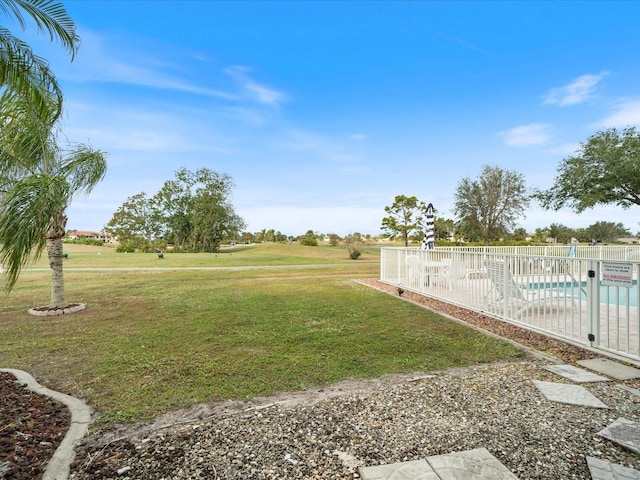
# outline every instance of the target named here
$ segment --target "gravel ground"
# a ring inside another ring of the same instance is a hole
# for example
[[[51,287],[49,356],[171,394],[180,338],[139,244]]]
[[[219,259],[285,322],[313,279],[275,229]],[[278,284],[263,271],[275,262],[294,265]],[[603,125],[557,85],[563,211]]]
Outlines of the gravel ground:
[[[515,363],[478,366],[441,372],[424,372],[409,376],[397,375],[361,382],[345,382],[322,389],[290,393],[251,401],[201,405],[158,418],[153,424],[124,426],[96,431],[79,446],[71,479],[357,479],[357,467],[397,462],[482,447],[486,448],[520,479],[590,479],[585,454],[640,470],[640,457],[595,434],[620,416],[640,421],[640,399],[620,387],[621,383],[639,389],[640,381],[587,384],[586,388],[608,405],[610,409],[598,409],[559,404],[545,400],[533,385],[532,380],[571,383],[540,368],[553,360],[526,354]],[[596,353],[535,334],[503,322],[403,291],[402,298],[424,305],[571,363],[579,359],[596,357]],[[397,289],[372,280],[362,282],[397,295]]]
[[[587,385],[588,389],[611,408],[597,409],[560,404],[545,400],[532,383],[532,379],[561,382],[561,378],[541,369],[538,361],[514,364],[492,365],[443,372],[392,386],[382,386],[318,401],[264,406],[118,440],[105,444],[89,442],[82,447],[72,479],[357,479],[357,466],[390,463],[423,458],[428,456],[485,447],[520,479],[590,479],[584,455],[640,469],[640,458],[597,436],[597,432],[619,417],[638,419],[640,402],[612,382]]]

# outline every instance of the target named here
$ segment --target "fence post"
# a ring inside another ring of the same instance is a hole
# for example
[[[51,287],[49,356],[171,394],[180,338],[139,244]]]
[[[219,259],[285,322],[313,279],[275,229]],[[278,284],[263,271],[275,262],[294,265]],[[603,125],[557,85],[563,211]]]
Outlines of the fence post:
[[[510,297],[508,287],[508,279],[510,275],[509,262],[510,259],[505,255],[503,255],[504,260],[502,266],[503,270],[502,275],[502,286],[501,284],[503,303],[503,309],[502,316],[505,318],[510,318],[508,315],[509,310],[512,309],[512,300]]]
[[[600,262],[592,260],[588,262],[587,275],[586,299],[587,311],[587,318],[589,326],[588,340],[593,348],[594,344],[597,348],[600,344],[600,280]]]

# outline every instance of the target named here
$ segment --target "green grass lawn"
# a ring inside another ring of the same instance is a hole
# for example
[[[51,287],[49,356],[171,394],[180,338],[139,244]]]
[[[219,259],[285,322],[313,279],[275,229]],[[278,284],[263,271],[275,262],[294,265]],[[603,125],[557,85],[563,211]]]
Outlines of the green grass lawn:
[[[349,258],[346,248],[325,246],[313,247],[303,246],[296,243],[286,244],[267,243],[254,245],[244,245],[222,248],[219,253],[200,253],[196,254],[164,252],[161,260],[156,253],[117,253],[113,247],[95,247],[83,245],[65,244],[64,251],[69,256],[65,261],[65,268],[123,268],[134,267],[147,268],[222,267],[303,265],[324,264],[350,264],[355,262]],[[379,265],[380,253],[379,248],[366,248],[358,262],[363,263],[373,262]],[[49,268],[45,253],[42,257],[29,268]]]
[[[203,254],[175,259],[176,266],[209,266],[207,262],[227,263],[219,266],[268,265],[293,265],[297,268],[219,270],[149,269],[150,265],[167,266],[173,255],[161,259],[128,254],[129,266],[144,266],[146,270],[68,270],[65,275],[68,301],[88,303],[85,311],[60,317],[34,317],[27,313],[28,308],[46,303],[49,295],[49,272],[24,271],[13,293],[0,296],[0,367],[28,370],[45,386],[87,399],[99,411],[99,422],[144,420],[168,410],[212,400],[238,399],[323,385],[349,378],[369,378],[391,373],[434,370],[517,358],[521,354],[510,344],[485,335],[402,300],[358,284],[351,279],[379,277],[379,257],[375,251],[365,253],[364,260],[350,261],[345,251],[336,248],[262,245],[237,251],[228,257]],[[100,263],[110,254],[116,267],[125,255],[87,250],[70,254],[68,268],[76,257],[80,267],[106,267]]]

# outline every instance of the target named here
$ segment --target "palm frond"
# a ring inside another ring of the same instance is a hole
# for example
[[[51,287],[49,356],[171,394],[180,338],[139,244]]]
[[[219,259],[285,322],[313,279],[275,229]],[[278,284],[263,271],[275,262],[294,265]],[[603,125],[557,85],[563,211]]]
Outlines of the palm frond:
[[[78,144],[70,153],[64,157],[59,171],[60,175],[67,179],[69,186],[71,195],[79,194],[89,194],[93,189],[105,176],[107,167],[106,157],[106,153],[91,149],[88,145]]]
[[[23,267],[34,259],[39,258],[46,244],[46,234],[58,214],[66,207],[69,196],[69,186],[65,180],[57,176],[41,175],[32,175],[18,180],[13,183],[8,191],[0,196],[0,261],[7,270],[7,283],[5,288],[8,292],[13,288]]]
[[[53,133],[55,109],[50,102],[46,104],[49,110],[36,108],[29,100],[17,93],[6,90],[0,98],[0,175],[5,178],[27,174],[34,174],[41,170],[52,161],[56,151]]]
[[[63,93],[57,81],[46,60],[34,54],[30,46],[13,36],[4,28],[0,26],[0,86],[17,93],[29,100],[37,110],[48,111],[53,105],[55,118],[59,117],[62,111]]]
[[[47,33],[52,41],[59,41],[64,48],[68,51],[73,59],[78,49],[80,41],[76,31],[76,25],[66,11],[62,3],[52,0],[2,0],[0,3],[0,9],[7,15],[11,15],[16,18],[23,31],[26,27],[25,19],[22,11],[26,12],[34,21],[39,31],[43,33]]]

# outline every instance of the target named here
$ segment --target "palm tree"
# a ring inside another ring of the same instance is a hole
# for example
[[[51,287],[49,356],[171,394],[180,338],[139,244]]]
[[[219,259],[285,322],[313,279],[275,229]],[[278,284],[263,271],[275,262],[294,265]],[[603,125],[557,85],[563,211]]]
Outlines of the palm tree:
[[[45,111],[49,109],[49,104],[53,101],[56,106],[55,113],[56,118],[61,114],[63,96],[60,88],[46,61],[35,54],[27,44],[16,37],[6,27],[0,26],[0,92],[3,88],[19,93],[29,99],[32,104]],[[61,3],[51,0],[0,0],[0,14],[16,19],[22,30],[26,30],[25,14],[31,18],[40,32],[46,32],[52,41],[59,41],[73,58],[79,46],[79,38],[76,33],[75,24]]]
[[[63,257],[62,239],[65,233],[67,219],[65,211],[71,199],[80,194],[88,194],[106,173],[106,155],[85,145],[71,145],[65,149],[61,148],[58,141],[60,136],[56,128],[57,106],[53,100],[46,104],[47,109],[36,108],[22,95],[6,90],[0,97],[0,261],[6,268],[7,292],[13,288],[23,267],[32,260],[38,258],[46,246],[49,263],[52,270],[51,299],[48,307],[52,309],[64,308],[69,305],[65,300],[62,263]]]

